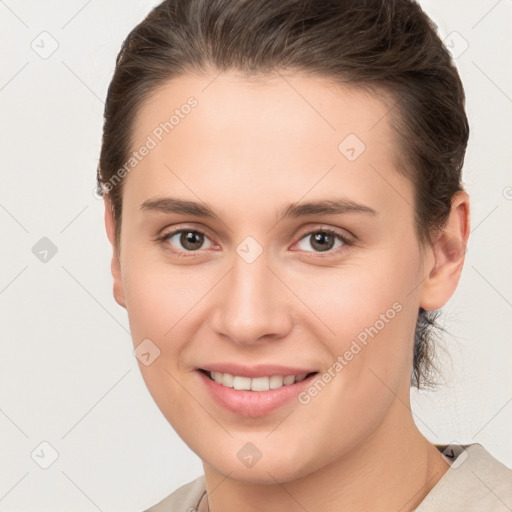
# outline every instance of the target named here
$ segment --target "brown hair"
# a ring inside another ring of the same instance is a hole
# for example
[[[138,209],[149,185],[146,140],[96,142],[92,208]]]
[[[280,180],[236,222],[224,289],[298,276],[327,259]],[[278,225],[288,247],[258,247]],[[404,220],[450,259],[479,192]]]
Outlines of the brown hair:
[[[211,69],[240,71],[248,77],[263,75],[274,70],[294,70],[391,94],[394,104],[389,111],[389,121],[398,136],[399,171],[411,180],[415,188],[415,221],[418,240],[423,244],[431,243],[449,215],[453,194],[462,189],[461,174],[469,133],[463,86],[452,59],[436,32],[435,26],[414,0],[166,0],[153,9],[143,21],[132,30],[122,44],[106,99],[102,145],[97,174],[98,194],[107,192],[111,200],[118,244],[120,240],[123,180],[119,177],[131,150],[134,119],[144,100],[167,81],[186,72],[203,73]],[[431,333],[437,313],[419,309],[411,384],[418,387],[432,385],[434,371]]]

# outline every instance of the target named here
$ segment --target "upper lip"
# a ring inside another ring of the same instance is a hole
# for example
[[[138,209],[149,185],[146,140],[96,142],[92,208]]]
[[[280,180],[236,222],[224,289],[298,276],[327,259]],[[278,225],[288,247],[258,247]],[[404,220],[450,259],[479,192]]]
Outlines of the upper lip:
[[[252,378],[271,376],[283,376],[309,374],[318,370],[306,367],[291,367],[280,365],[266,364],[247,366],[231,363],[215,363],[202,366],[199,369],[211,372],[217,372],[230,374],[236,376],[240,376]]]

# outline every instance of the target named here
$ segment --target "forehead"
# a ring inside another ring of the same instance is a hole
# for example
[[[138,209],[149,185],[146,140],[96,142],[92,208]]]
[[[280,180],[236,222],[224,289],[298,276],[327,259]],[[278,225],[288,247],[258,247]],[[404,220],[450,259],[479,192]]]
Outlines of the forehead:
[[[384,90],[343,83],[302,73],[277,72],[265,75],[245,76],[234,71],[207,75],[185,74],[168,81],[141,102],[134,124],[132,142],[135,147],[161,123],[171,120],[173,138],[179,137],[178,125],[188,117],[193,118],[185,124],[194,123],[194,118],[198,121],[195,127],[201,129],[199,133],[205,142],[214,136],[227,132],[232,138],[235,130],[242,139],[245,131],[250,131],[256,135],[291,134],[311,136],[313,131],[329,133],[337,138],[351,132],[363,138],[391,136],[388,123],[394,101]],[[187,108],[192,98],[197,102],[197,107]]]
[[[312,197],[343,186],[348,193],[370,198],[372,188],[380,187],[385,194],[386,179],[398,180],[402,177],[396,172],[396,137],[388,122],[393,102],[385,93],[375,92],[306,75],[281,73],[250,78],[233,73],[207,75],[182,75],[166,83],[142,103],[134,123],[132,134],[132,150],[137,151],[145,145],[151,148],[127,177],[127,192],[141,200],[178,188],[189,196],[221,191],[225,199],[233,201],[244,191],[243,201],[261,201],[270,190],[281,191],[290,201],[296,201],[306,194]]]

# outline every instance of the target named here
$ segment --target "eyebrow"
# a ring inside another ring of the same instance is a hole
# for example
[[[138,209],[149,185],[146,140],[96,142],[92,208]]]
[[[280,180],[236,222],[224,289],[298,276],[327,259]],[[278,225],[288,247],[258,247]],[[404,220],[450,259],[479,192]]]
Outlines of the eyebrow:
[[[347,199],[328,199],[309,202],[301,202],[287,204],[281,211],[277,212],[276,223],[289,218],[297,218],[315,215],[323,215],[353,213],[363,213],[378,216],[377,211],[370,207]],[[164,213],[174,213],[182,215],[190,215],[198,217],[217,220],[223,222],[212,208],[206,204],[197,202],[170,197],[145,200],[139,208],[146,211],[156,211]]]

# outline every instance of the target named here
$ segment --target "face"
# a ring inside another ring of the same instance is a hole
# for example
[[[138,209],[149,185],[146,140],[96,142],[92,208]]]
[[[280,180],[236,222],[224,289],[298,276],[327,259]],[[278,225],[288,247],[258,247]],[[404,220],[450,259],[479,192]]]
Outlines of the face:
[[[431,251],[421,252],[414,228],[412,183],[397,172],[395,136],[388,123],[389,105],[380,96],[296,74],[256,82],[231,74],[180,77],[162,87],[141,106],[134,128],[133,151],[148,143],[148,136],[156,143],[124,180],[120,259],[113,264],[116,300],[127,308],[134,345],[139,348],[141,371],[155,402],[177,432],[210,468],[236,479],[257,482],[287,481],[304,476],[342,457],[349,457],[402,423],[407,411],[415,323],[422,298],[425,269],[433,263]],[[172,128],[161,128],[177,108]],[[183,108],[191,96],[198,102],[191,108]]]

